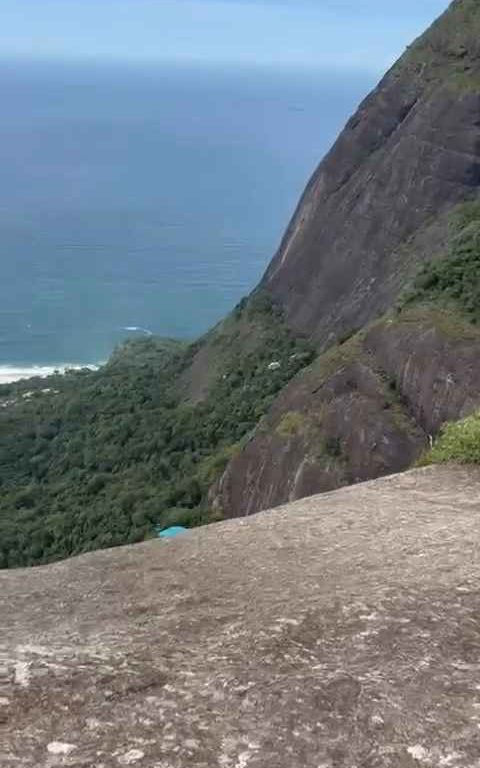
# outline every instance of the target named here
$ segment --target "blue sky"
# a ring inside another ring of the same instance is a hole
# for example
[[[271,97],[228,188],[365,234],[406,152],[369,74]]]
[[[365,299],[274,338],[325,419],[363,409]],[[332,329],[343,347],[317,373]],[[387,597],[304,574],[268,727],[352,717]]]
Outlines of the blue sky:
[[[17,56],[36,58],[89,58],[128,61],[162,60],[220,65],[273,65],[382,71],[402,52],[406,45],[449,5],[447,0],[402,0],[394,3],[383,0],[1,0],[0,49],[2,57]]]

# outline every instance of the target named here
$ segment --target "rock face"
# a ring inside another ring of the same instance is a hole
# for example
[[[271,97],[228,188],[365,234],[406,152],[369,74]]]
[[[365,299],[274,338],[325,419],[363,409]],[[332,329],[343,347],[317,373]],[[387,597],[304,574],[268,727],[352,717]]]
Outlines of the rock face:
[[[282,503],[409,468],[426,448],[443,423],[459,419],[480,407],[480,331],[461,322],[455,323],[448,313],[423,309],[404,313],[399,318],[380,321],[358,338],[322,356],[284,390],[248,444],[230,463],[220,482],[211,490],[212,503],[220,506],[228,517],[248,515]]]
[[[477,191],[480,181],[480,42],[473,32],[480,29],[480,7],[477,0],[457,0],[386,76],[375,91],[364,101],[312,178],[303,196],[278,252],[268,268],[262,284],[281,304],[292,327],[314,338],[320,350],[344,334],[360,328],[389,308],[403,286],[412,268],[418,269],[419,253],[411,260],[400,249],[435,217]]]
[[[312,498],[262,515],[203,528],[176,539],[99,552],[44,568],[0,572],[0,765],[4,768],[94,768],[135,765],[153,768],[320,768],[446,766],[457,768],[477,765],[480,752],[480,613],[478,551],[479,544],[480,470],[443,467],[421,470]]]
[[[278,397],[266,419],[211,490],[210,499],[228,517],[250,514],[280,503],[408,468],[437,434],[444,421],[457,419],[480,406],[480,336],[475,328],[464,321],[461,308],[449,306],[446,315],[435,305],[397,314],[393,308],[425,264],[449,258],[452,216],[462,202],[478,198],[480,179],[480,3],[476,0],[458,0],[406,53],[359,108],[313,176],[261,285],[280,304],[291,327],[313,340],[319,352],[319,361],[294,379]],[[353,342],[343,343],[354,334]]]

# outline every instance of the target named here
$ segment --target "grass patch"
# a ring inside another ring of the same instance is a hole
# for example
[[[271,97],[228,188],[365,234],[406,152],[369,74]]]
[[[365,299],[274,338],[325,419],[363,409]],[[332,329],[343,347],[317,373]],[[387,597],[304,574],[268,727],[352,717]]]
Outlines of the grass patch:
[[[320,387],[334,374],[338,371],[354,362],[360,362],[364,361],[368,363],[368,358],[363,347],[363,343],[365,336],[365,331],[360,331],[347,341],[341,344],[339,343],[331,347],[313,362],[309,368],[309,371],[312,375],[316,384]]]
[[[420,80],[428,89],[440,84],[458,90],[475,90],[479,87],[480,76],[478,63],[480,56],[480,8],[478,0],[456,0],[450,7],[407,51],[393,71],[394,75],[400,76],[406,71],[413,80]]]
[[[306,420],[304,415],[299,412],[291,411],[283,415],[283,416],[276,428],[276,433],[281,437],[285,439],[289,439],[294,437],[302,431],[305,425]]]
[[[439,260],[430,262],[424,265],[418,274],[411,289],[403,296],[399,304],[400,313],[406,308],[420,304],[434,305],[459,312],[470,323],[474,325],[480,324],[480,202],[476,201],[463,204],[456,208],[451,217],[450,232],[450,242],[447,256]]]
[[[460,421],[444,425],[439,436],[432,449],[425,454],[419,462],[419,466],[425,466],[433,464],[453,463],[466,464],[480,464],[480,410],[474,414]]]

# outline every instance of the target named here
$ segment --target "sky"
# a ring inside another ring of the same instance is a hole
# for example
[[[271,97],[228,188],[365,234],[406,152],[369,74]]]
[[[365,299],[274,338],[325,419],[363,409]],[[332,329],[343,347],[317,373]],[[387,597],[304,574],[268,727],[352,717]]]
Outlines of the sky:
[[[4,57],[19,57],[39,59],[97,59],[129,62],[158,60],[176,63],[194,63],[218,66],[279,66],[327,69],[358,69],[378,73],[392,63],[412,40],[448,6],[448,0],[401,0],[395,3],[382,0],[1,0],[0,55]]]

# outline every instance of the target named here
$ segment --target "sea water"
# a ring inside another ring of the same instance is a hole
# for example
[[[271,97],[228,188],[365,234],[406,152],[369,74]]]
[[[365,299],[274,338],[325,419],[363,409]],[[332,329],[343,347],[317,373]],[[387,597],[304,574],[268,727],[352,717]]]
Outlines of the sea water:
[[[196,337],[210,327],[255,285],[273,254],[306,181],[361,97],[372,84],[370,77],[357,74],[261,70],[224,71],[182,67],[36,63],[0,62],[0,97],[3,109],[0,129],[0,381],[12,377],[12,369],[28,372],[32,368],[95,363],[106,359],[114,346],[126,337],[154,334],[185,338]]]

